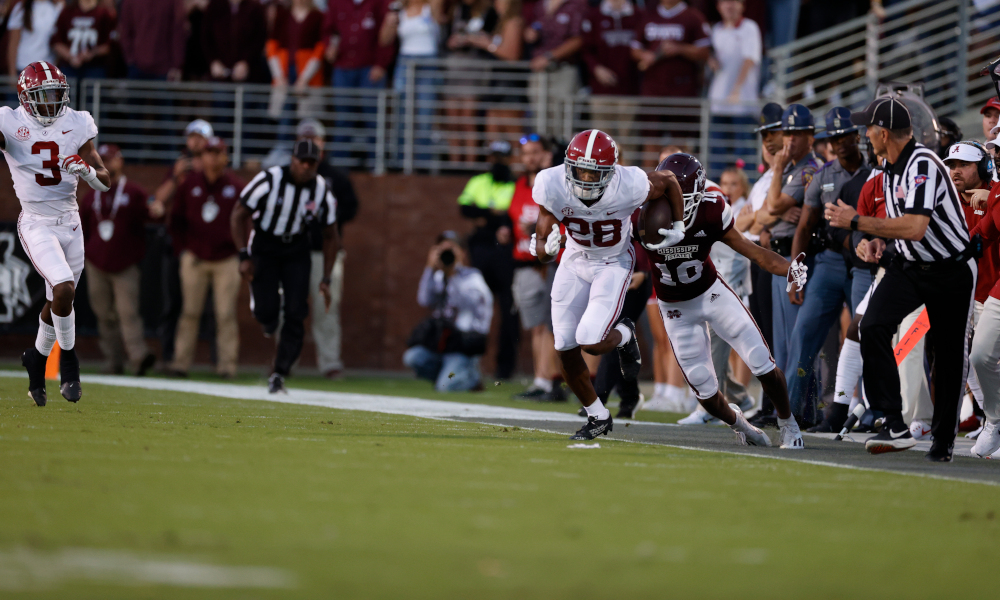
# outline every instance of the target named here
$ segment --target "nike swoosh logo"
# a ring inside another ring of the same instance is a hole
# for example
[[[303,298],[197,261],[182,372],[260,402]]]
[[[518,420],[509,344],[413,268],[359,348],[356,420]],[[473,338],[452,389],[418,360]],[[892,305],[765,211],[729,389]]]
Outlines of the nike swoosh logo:
[[[72,228],[73,231],[77,231],[75,230],[79,227],[77,226],[76,226]]]
[[[610,215],[611,215],[619,211],[617,210],[613,211],[609,211],[605,214]]]
[[[70,130],[62,131],[63,136],[64,135],[74,130],[72,130],[72,129]]]
[[[891,438],[896,439],[901,437],[909,432],[908,430],[904,430],[899,432],[894,432],[890,431],[890,434]]]
[[[876,197],[874,200],[875,203],[882,201],[884,201],[884,198],[882,197]]]
[[[931,432],[931,429],[929,428],[921,428],[920,434],[918,435],[923,436]]]

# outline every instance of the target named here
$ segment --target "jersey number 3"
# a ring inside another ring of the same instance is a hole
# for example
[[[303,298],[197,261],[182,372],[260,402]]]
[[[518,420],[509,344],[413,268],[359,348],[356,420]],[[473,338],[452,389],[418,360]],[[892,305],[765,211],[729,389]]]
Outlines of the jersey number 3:
[[[58,156],[60,150],[58,144],[53,141],[40,141],[34,143],[31,149],[33,154],[41,154],[46,150],[49,154],[49,158],[42,161],[42,168],[51,170],[52,176],[48,177],[41,174],[35,174],[36,183],[40,186],[51,186],[59,184],[62,180]]]
[[[566,226],[570,236],[580,245],[586,247],[594,246],[599,247],[609,247],[617,245],[622,239],[622,225],[620,220],[597,221],[592,224],[582,219],[567,217],[562,221]]]

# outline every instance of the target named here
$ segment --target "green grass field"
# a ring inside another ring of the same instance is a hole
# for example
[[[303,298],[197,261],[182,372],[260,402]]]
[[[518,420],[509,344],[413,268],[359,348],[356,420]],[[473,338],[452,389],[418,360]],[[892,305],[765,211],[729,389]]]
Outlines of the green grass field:
[[[33,408],[24,394],[24,380],[0,378],[0,598],[721,598],[940,598],[971,591],[992,564],[1000,501],[992,486],[601,440],[601,449],[571,450],[564,436],[512,428],[90,385],[80,405],[66,404],[51,383],[49,407]],[[151,583],[152,564],[164,563],[231,573],[208,587]],[[387,394],[396,386],[437,398],[413,381],[349,381],[314,385]],[[506,404],[510,391],[489,390],[475,399]]]

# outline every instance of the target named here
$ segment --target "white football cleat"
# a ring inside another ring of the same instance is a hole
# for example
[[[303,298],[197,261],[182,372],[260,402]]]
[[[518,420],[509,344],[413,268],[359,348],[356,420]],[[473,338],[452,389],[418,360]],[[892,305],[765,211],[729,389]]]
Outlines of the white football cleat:
[[[744,445],[763,447],[771,447],[771,442],[768,436],[760,429],[752,425],[747,421],[739,407],[734,404],[728,405],[733,409],[736,414],[736,422],[729,427],[736,433],[739,444]]]
[[[642,405],[642,411],[659,412],[676,412],[676,410],[672,403],[667,398],[660,396],[662,397],[653,397],[652,399],[645,401]]]
[[[678,421],[678,424],[685,425],[700,425],[719,424],[722,422],[708,413],[700,406],[688,416]]]
[[[1000,449],[1000,432],[998,429],[997,424],[986,421],[983,429],[977,438],[975,444],[970,453],[972,457],[983,458],[989,458]]]
[[[780,440],[781,440],[780,449],[786,449],[799,450],[804,449],[804,443],[800,429],[793,415],[786,422],[782,423],[783,419],[779,418]]]
[[[930,438],[931,427],[926,423],[920,420],[914,420],[910,425],[910,433],[915,440],[931,439]]]

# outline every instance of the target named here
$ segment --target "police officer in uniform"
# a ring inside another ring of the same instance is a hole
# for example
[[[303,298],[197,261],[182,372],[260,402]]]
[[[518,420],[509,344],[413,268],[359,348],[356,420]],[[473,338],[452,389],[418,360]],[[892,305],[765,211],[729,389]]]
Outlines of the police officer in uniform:
[[[274,334],[279,324],[279,311],[283,310],[283,324],[268,387],[271,393],[285,393],[284,382],[301,351],[304,337],[304,321],[307,315],[311,264],[308,230],[314,220],[322,224],[324,273],[331,274],[341,245],[336,225],[336,201],[326,179],[316,174],[322,151],[313,140],[306,138],[295,143],[290,164],[286,167],[274,166],[259,173],[242,191],[239,203],[232,212],[231,231],[240,255],[240,273],[250,281],[252,307],[255,318],[262,324],[266,335]],[[329,275],[321,280],[320,289],[328,311],[331,302]],[[254,232],[248,237],[247,220],[252,219]]]

